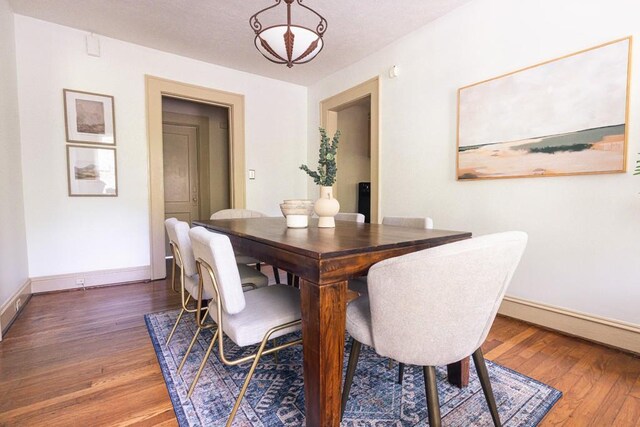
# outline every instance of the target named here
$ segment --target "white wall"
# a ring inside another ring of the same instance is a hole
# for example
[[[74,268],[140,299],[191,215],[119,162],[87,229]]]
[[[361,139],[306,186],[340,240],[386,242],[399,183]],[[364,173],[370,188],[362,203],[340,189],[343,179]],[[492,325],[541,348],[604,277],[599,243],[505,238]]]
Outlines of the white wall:
[[[278,204],[280,200],[306,196],[306,186],[297,168],[306,158],[306,112],[307,88],[225,68],[115,40],[101,37],[102,56],[98,58],[85,55],[85,32],[21,16],[16,16],[17,70],[23,152],[24,186],[29,264],[29,275],[33,277],[149,265],[148,151],[147,146],[144,78],[146,74],[245,95],[246,139],[246,167],[256,170],[256,181],[247,181],[247,207],[279,216]],[[64,120],[62,97],[63,88],[114,95],[117,133],[118,198],[67,197]]]
[[[309,89],[309,163],[316,164],[318,105],[320,101],[377,75],[381,75],[381,203],[383,215],[428,215],[433,217],[437,228],[467,230],[477,235],[512,229],[525,230],[530,236],[528,248],[510,289],[509,295],[640,325],[640,177],[633,177],[631,171],[640,150],[640,106],[637,96],[640,83],[640,67],[633,70],[629,123],[629,173],[623,174],[464,182],[455,181],[457,88],[629,35],[635,36],[634,57],[640,57],[640,4],[635,0],[562,0],[477,0],[460,8],[361,61],[323,80]],[[394,64],[399,66],[400,77],[388,79],[387,71]]]
[[[26,242],[21,161],[20,126],[18,112],[14,27],[14,16],[6,0],[0,0],[0,307],[7,302],[26,281],[28,277],[27,246]]]

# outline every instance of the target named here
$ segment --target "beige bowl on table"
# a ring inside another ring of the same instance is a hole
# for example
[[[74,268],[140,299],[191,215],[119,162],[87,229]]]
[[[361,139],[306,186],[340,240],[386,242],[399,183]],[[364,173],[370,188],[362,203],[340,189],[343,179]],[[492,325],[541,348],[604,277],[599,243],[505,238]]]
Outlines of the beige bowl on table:
[[[313,201],[310,200],[294,199],[292,200],[286,200],[280,204],[280,208],[286,219],[287,227],[292,228],[304,228],[308,227],[308,221],[313,212]]]

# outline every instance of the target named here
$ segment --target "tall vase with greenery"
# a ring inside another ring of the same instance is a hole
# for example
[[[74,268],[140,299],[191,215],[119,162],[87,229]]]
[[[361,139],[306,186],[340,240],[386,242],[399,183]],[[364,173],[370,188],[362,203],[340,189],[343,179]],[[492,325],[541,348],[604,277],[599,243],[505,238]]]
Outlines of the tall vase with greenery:
[[[321,140],[319,155],[318,167],[316,171],[311,170],[307,165],[301,165],[300,169],[306,172],[320,188],[320,198],[315,202],[314,209],[315,213],[319,216],[319,221],[318,226],[322,228],[330,228],[335,227],[335,222],[334,217],[339,211],[339,202],[333,196],[332,187],[336,180],[337,172],[336,157],[340,134],[338,130],[330,141],[325,129],[319,128]]]

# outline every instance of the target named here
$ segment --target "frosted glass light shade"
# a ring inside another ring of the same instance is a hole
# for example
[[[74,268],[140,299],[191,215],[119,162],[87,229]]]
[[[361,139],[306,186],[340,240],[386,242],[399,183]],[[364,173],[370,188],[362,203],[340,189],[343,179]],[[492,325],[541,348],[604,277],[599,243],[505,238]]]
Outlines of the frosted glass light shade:
[[[286,64],[290,67],[294,64],[298,64],[305,63],[313,59],[323,48],[323,40],[318,34],[306,28],[298,26],[277,25],[264,29],[256,35],[255,42],[256,48],[268,59],[274,62],[279,63]],[[286,33],[288,28],[290,28],[293,38],[292,52],[290,56],[287,51]],[[316,43],[315,47],[309,52],[307,52],[314,43]]]
[[[263,27],[258,16],[277,7],[282,4],[282,0],[276,0],[274,4],[259,11],[250,18],[249,22],[256,35],[254,43],[259,52],[270,61],[280,64],[285,64],[290,68],[295,64],[301,64],[311,61],[323,49],[323,42],[322,38],[327,28],[327,21],[318,13],[309,7],[303,4],[303,0],[283,0],[286,7],[286,23]],[[299,11],[306,11],[316,16],[319,20],[315,30],[292,24],[292,6],[295,1]]]

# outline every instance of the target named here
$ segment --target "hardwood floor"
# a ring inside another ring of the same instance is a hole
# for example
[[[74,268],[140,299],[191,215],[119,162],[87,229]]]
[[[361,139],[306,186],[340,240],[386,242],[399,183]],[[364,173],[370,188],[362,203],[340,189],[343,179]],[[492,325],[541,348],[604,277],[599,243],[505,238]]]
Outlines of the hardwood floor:
[[[157,425],[168,426],[177,425],[172,407],[143,318],[145,313],[179,307],[179,300],[165,281],[144,283],[34,296],[0,344],[0,426],[70,425],[87,426]],[[563,390],[564,396],[542,422],[542,426],[640,426],[640,358],[615,350],[559,334],[504,317],[498,317],[484,346],[486,358]]]

